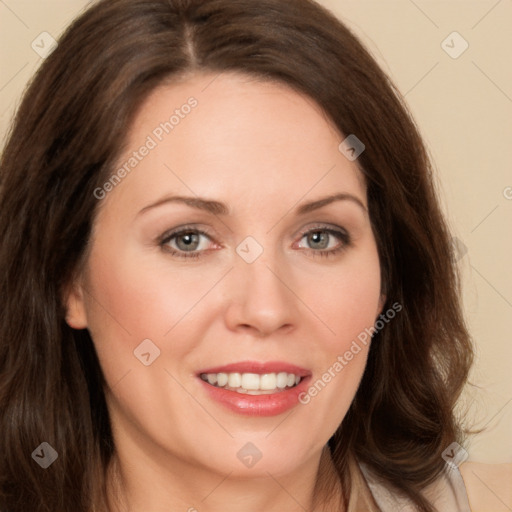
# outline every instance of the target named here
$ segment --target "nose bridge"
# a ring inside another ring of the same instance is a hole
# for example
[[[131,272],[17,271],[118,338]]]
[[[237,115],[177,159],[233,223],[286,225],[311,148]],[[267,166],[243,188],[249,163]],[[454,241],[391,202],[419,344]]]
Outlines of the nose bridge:
[[[267,303],[278,302],[282,299],[286,289],[282,281],[277,277],[279,272],[278,266],[270,260],[262,260],[246,266],[241,271],[244,277],[245,288],[249,298],[257,299],[263,297]]]
[[[265,250],[256,260],[249,263],[242,258],[238,260],[234,274],[235,284],[235,294],[231,306],[231,321],[232,327],[239,326],[251,327],[261,333],[270,333],[284,326],[289,326],[295,324],[297,319],[297,313],[294,297],[289,288],[291,284],[285,284],[290,278],[284,268],[284,262],[280,262],[275,251]]]

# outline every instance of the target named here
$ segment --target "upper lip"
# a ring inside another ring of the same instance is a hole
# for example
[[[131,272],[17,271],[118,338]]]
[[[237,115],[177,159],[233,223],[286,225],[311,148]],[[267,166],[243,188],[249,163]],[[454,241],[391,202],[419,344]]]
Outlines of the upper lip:
[[[248,373],[263,374],[284,372],[297,375],[301,377],[309,376],[312,373],[306,369],[293,364],[277,361],[262,362],[254,361],[243,361],[220,366],[211,367],[199,371],[198,375],[204,374],[227,373]]]

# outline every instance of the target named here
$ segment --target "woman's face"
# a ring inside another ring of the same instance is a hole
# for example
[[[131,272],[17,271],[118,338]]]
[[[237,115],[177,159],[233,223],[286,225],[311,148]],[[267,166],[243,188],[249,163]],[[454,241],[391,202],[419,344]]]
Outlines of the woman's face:
[[[283,475],[317,461],[322,448],[342,421],[354,396],[364,369],[368,348],[357,336],[373,325],[382,308],[379,260],[368,214],[365,185],[356,163],[348,160],[338,148],[343,138],[312,101],[281,85],[259,82],[236,74],[195,75],[176,84],[158,88],[147,99],[136,116],[112,183],[95,192],[99,203],[87,266],[68,300],[68,323],[75,328],[89,328],[107,383],[106,395],[119,457],[171,471],[205,470],[237,475]]]

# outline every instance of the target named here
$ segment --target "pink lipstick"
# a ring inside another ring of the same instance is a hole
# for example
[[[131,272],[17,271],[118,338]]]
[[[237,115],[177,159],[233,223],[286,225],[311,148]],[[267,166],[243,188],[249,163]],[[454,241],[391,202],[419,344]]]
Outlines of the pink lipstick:
[[[298,366],[282,362],[265,362],[245,361],[237,363],[203,369],[197,375],[210,398],[231,410],[240,414],[252,416],[271,416],[281,414],[298,404],[298,395],[306,389],[311,376],[309,371]]]

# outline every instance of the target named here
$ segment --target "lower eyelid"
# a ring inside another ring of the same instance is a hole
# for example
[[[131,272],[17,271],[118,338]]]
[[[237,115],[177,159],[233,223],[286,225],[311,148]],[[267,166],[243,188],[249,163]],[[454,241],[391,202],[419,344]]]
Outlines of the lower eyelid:
[[[175,249],[167,248],[168,249],[163,249],[164,251],[172,256],[173,256],[184,259],[191,258],[196,258],[200,257],[203,251],[191,252],[184,252],[175,250]]]

